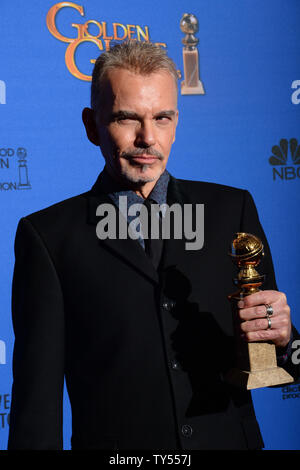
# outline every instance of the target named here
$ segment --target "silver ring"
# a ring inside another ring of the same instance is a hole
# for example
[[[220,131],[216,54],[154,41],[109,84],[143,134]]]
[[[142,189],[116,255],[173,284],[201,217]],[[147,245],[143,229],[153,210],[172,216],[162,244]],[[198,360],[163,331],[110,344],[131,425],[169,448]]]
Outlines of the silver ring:
[[[268,316],[267,315],[268,325],[266,329],[271,329],[272,325],[271,320],[272,319]]]
[[[273,309],[273,307],[271,305],[267,304],[265,304],[266,310],[266,315],[268,316],[272,316],[274,312]]]

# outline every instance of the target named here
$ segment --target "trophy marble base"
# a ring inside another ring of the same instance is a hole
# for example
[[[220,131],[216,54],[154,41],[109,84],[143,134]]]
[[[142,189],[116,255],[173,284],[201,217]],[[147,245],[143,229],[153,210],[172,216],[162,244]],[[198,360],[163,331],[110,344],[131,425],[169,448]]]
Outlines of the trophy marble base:
[[[203,94],[205,94],[204,88],[202,83],[199,79],[198,82],[199,83],[195,86],[187,86],[183,80],[181,83],[181,94],[184,95]]]
[[[241,343],[239,346],[238,364],[237,368],[230,370],[226,377],[226,381],[233,385],[248,389],[253,389],[290,383],[294,381],[293,377],[282,368],[277,366],[276,352],[274,344],[258,342],[256,343],[245,343],[241,348]]]
[[[293,382],[293,378],[283,369],[279,367],[262,371],[257,371],[253,372],[249,371],[244,371],[237,369],[232,369],[226,378],[227,382],[233,385],[248,389],[248,390],[283,384],[289,383]]]

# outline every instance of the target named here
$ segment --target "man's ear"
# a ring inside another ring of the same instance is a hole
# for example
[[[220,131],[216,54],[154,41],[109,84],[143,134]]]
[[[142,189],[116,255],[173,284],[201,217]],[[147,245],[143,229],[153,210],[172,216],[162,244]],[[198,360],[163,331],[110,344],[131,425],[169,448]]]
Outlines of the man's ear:
[[[88,138],[94,145],[99,146],[100,142],[99,141],[98,131],[97,133],[96,117],[93,109],[89,108],[84,108],[82,112],[82,118],[86,131],[87,136]]]

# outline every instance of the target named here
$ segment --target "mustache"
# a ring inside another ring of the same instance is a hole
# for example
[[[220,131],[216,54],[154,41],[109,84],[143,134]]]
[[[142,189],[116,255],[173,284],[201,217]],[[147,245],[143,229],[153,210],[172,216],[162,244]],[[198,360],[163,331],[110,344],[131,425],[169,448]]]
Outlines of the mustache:
[[[149,147],[150,148],[140,148],[129,150],[120,154],[120,157],[127,159],[129,159],[136,156],[144,155],[148,155],[157,157],[159,160],[163,160],[164,158],[164,156],[158,151]]]

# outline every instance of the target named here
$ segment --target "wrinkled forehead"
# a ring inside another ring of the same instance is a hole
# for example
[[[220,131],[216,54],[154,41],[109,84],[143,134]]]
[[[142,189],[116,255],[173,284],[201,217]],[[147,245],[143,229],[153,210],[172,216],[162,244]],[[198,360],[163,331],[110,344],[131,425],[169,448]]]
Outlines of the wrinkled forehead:
[[[177,109],[177,83],[173,75],[168,71],[163,69],[146,75],[125,69],[121,68],[113,68],[108,71],[102,81],[101,92],[99,103],[99,113],[108,112],[115,106],[124,104],[135,106],[149,106],[153,105]]]

